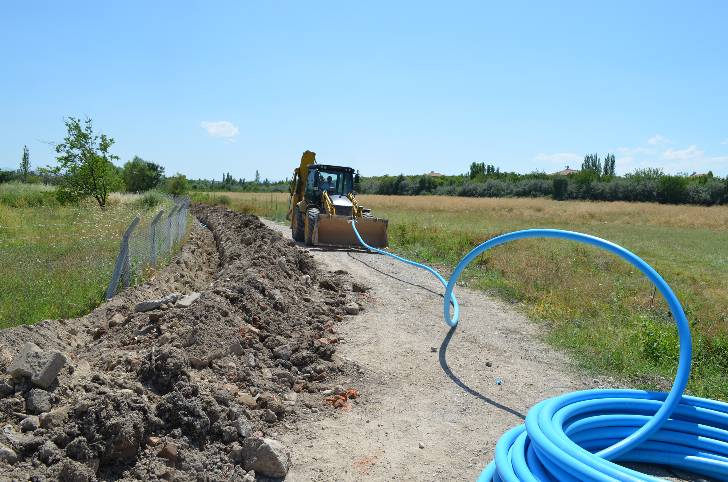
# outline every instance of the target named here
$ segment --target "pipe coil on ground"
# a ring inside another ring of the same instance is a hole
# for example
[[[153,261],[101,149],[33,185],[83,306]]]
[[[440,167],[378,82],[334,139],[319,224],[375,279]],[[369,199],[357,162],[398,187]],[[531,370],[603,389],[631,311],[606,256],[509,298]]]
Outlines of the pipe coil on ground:
[[[625,248],[600,238],[576,232],[553,229],[534,229],[512,232],[491,239],[475,247],[459,262],[448,282],[433,268],[366,245],[352,221],[352,227],[360,243],[366,248],[430,271],[446,287],[443,306],[444,321],[450,326],[455,327],[459,320],[459,308],[452,291],[466,266],[485,251],[514,240],[532,238],[557,238],[588,244],[608,251],[622,258],[640,270],[655,286],[666,301],[676,323],[680,342],[679,362],[676,376],[670,392],[657,392],[621,389],[603,389],[572,392],[541,401],[529,410],[525,423],[506,432],[497,443],[494,459],[481,474],[477,481],[651,481],[660,479],[623,466],[618,463],[646,463],[668,466],[728,482],[728,403],[683,395],[689,378],[692,344],[688,321],[681,304],[668,284],[649,264]]]

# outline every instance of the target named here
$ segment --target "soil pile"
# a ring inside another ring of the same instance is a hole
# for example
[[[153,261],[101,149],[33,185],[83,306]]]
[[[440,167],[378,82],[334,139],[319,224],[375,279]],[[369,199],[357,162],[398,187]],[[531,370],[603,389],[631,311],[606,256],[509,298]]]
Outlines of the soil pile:
[[[346,368],[336,357],[335,323],[359,311],[358,297],[364,288],[352,282],[344,272],[322,273],[310,255],[261,223],[256,217],[210,207],[195,207],[194,212],[203,225],[194,224],[188,241],[172,262],[146,284],[126,290],[85,317],[71,320],[52,320],[0,332],[0,480],[264,480],[284,478],[290,465],[288,450],[273,438],[290,420],[326,406],[325,398]],[[65,361],[57,372],[59,355]],[[42,387],[37,380],[53,380]]]

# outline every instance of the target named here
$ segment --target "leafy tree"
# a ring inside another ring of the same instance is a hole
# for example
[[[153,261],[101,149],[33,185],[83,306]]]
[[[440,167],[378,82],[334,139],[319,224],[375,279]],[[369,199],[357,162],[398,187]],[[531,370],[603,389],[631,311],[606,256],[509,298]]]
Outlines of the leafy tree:
[[[603,170],[603,177],[608,178],[614,177],[615,173],[615,165],[616,163],[614,154],[608,153],[605,157],[604,161]]]
[[[660,178],[657,195],[659,202],[663,203],[678,204],[686,202],[687,196],[688,179],[686,177],[678,175],[665,175]]]
[[[106,206],[109,193],[121,187],[122,181],[112,161],[119,158],[108,151],[114,143],[114,139],[102,134],[98,135],[94,133],[91,119],[87,118],[83,123],[78,118],[70,117],[65,120],[67,134],[63,142],[56,146],[57,158],[59,165],[52,169],[55,174],[62,176],[57,193],[61,201],[73,201],[92,196],[102,208]]]
[[[256,170],[255,173],[255,181],[253,181],[257,184],[260,184],[260,175],[258,170]]]
[[[596,153],[586,155],[582,164],[581,171],[593,171],[596,175],[597,179],[602,173],[602,163],[600,159]]]
[[[30,171],[30,160],[29,151],[27,147],[28,146],[24,146],[23,153],[20,165],[20,173],[22,178],[24,182],[27,182]]]
[[[189,184],[187,178],[183,174],[177,173],[175,176],[168,178],[167,177],[165,189],[169,193],[176,196],[182,195],[188,192],[189,188]]]
[[[7,182],[10,182],[13,178],[13,171],[0,169],[0,184]]]
[[[143,192],[154,188],[158,186],[162,180],[164,173],[164,168],[157,164],[144,160],[136,155],[132,160],[125,163],[122,174],[127,191],[132,192]]]
[[[568,191],[568,179],[563,176],[556,176],[552,182],[553,186],[552,197],[556,200],[562,200],[566,199]]]
[[[479,163],[473,162],[470,167],[469,175],[470,179],[474,179],[485,174],[486,170],[486,165],[482,162]]]

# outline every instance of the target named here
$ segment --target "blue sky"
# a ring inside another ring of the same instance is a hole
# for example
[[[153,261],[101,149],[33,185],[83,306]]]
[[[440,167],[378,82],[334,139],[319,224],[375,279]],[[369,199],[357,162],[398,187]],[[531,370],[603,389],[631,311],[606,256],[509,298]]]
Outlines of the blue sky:
[[[257,168],[263,177],[286,178],[306,148],[316,151],[319,162],[353,165],[366,175],[429,172],[462,173],[473,160],[496,164],[503,170],[550,172],[578,165],[585,152],[616,153],[618,173],[649,165],[671,172],[728,171],[728,1],[505,2],[70,2],[4,2],[0,22],[0,167],[15,168],[27,143],[34,165],[53,163],[52,142],[63,140],[65,116],[91,116],[97,128],[117,139],[113,150],[124,161],[136,155],[165,165],[168,175],[178,171],[192,177],[220,178],[223,172],[250,179]]]

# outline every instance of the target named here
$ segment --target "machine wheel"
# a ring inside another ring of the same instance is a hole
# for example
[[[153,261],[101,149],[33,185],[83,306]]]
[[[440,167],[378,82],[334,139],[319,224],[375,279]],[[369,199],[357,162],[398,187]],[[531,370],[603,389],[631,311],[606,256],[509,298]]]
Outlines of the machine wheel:
[[[305,230],[305,245],[313,245],[314,231],[319,215],[319,209],[315,208],[310,208],[307,212]]]
[[[294,225],[292,229],[292,236],[295,241],[302,242],[304,241],[305,232],[304,225],[304,220],[303,215],[297,205],[294,209]]]

